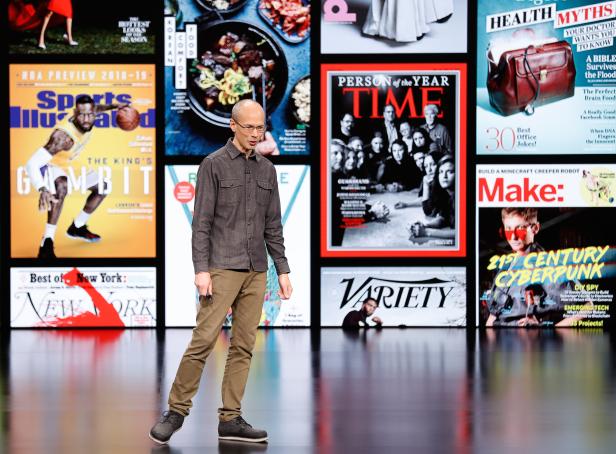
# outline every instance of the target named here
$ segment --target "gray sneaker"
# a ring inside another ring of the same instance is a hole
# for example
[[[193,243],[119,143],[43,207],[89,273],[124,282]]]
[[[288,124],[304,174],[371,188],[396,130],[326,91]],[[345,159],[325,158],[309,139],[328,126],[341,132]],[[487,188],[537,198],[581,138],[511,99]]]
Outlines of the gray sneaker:
[[[268,440],[267,432],[264,430],[255,429],[240,416],[226,422],[220,421],[218,428],[219,440],[233,440],[251,442],[264,442]]]
[[[149,433],[150,439],[160,444],[166,444],[174,433],[181,428],[184,420],[184,416],[174,411],[164,411],[158,423],[153,426]]]

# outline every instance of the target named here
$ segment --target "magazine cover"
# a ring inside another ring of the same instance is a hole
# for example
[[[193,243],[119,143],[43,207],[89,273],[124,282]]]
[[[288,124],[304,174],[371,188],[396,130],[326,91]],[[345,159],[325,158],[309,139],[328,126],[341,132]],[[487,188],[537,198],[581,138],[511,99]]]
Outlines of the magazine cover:
[[[294,165],[276,165],[277,171],[285,248],[285,253],[291,269],[291,281],[294,289],[292,298],[286,302],[279,299],[278,292],[278,277],[272,260],[268,257],[267,286],[260,326],[310,326],[310,222],[307,215],[310,211],[310,166]],[[198,165],[174,165],[165,167],[165,250],[166,272],[166,326],[194,326],[199,302],[194,280],[191,243],[193,209]],[[230,312],[224,325],[229,326],[233,320]]]
[[[326,54],[373,54],[402,53],[406,54],[419,53],[467,53],[467,12],[468,6],[466,0],[321,0],[322,5],[321,30],[321,53]]]
[[[139,64],[10,64],[10,96],[11,252],[12,258],[36,258],[50,260],[60,257],[155,257],[155,210],[156,196],[155,173],[155,65]]]
[[[322,221],[321,256],[462,256],[465,251],[465,211],[466,101],[465,97],[466,69],[465,64],[322,64],[321,211]]]
[[[71,267],[67,268],[11,268],[11,327],[26,327],[37,328],[44,327],[65,328],[88,327],[154,327],[156,322],[156,270],[152,268],[113,268]]]
[[[166,155],[206,155],[222,147],[232,135],[229,126],[233,106],[241,99],[251,99],[261,104],[266,113],[266,132],[257,149],[268,153],[302,155],[309,154],[310,106],[310,57],[311,5],[309,0],[231,0],[181,0],[165,2],[165,106],[166,110],[165,151]]]
[[[616,25],[616,1],[584,1],[578,0],[542,1],[496,0],[479,2],[477,40],[477,154],[597,154],[616,153],[616,48],[614,44]]]
[[[616,288],[616,236],[616,164],[589,164],[585,165],[511,165],[505,166],[481,165],[477,168],[478,220],[477,253],[478,287],[478,322],[480,326],[537,327],[567,326],[588,327],[606,327],[610,325]]]
[[[152,19],[156,17],[151,8],[145,7],[143,3],[118,0],[106,0],[102,3],[95,3],[84,0],[8,0],[9,53],[17,55],[30,54],[44,55],[52,54],[154,54],[155,44],[155,25]]]
[[[423,268],[385,267],[375,268],[367,267],[337,268],[336,267],[321,268],[321,326],[336,326],[346,328],[356,328],[366,326],[380,327],[419,326],[466,326],[466,269],[459,268],[421,267]]]

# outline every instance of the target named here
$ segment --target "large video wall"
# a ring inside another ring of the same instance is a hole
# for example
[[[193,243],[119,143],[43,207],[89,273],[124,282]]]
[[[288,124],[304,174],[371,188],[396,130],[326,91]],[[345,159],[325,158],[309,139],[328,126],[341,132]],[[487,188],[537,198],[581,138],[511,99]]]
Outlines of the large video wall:
[[[279,300],[275,268],[270,264],[261,327],[338,327],[357,317],[366,326],[523,327],[610,327],[615,286],[616,128],[616,1],[548,0],[156,0],[146,4],[108,0],[101,9],[83,0],[8,0],[8,77],[3,93],[8,107],[1,232],[2,328],[49,327],[193,327],[198,303],[190,247],[197,168],[203,158],[228,142],[231,109],[240,99],[254,99],[266,110],[266,131],[256,150],[275,163],[280,191],[283,229],[295,295],[288,301]]]

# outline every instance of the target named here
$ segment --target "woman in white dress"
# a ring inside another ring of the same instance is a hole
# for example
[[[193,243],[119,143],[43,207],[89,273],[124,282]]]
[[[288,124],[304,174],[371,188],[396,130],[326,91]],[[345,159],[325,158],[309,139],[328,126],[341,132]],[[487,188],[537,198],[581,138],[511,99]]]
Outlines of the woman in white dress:
[[[453,12],[453,0],[372,0],[367,17],[362,29],[363,33],[374,36],[379,36],[400,42],[414,42],[422,38],[430,29],[427,24],[441,20],[446,21]]]
[[[401,42],[412,42],[416,41],[429,30],[428,26],[423,19],[425,15],[421,13],[420,6],[423,10],[423,0],[372,0],[365,23],[362,30],[367,35],[379,36]]]
[[[454,11],[454,0],[423,0],[425,8],[425,19],[427,23],[439,22],[443,22],[447,21]]]

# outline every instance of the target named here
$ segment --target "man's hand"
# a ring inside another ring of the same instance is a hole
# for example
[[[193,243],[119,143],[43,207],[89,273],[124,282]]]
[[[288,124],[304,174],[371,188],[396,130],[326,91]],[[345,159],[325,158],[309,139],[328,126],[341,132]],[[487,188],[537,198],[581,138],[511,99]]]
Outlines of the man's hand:
[[[212,295],[212,284],[211,277],[209,272],[200,272],[195,274],[195,285],[197,288],[200,296],[205,296]]]
[[[407,227],[408,232],[409,230],[410,238],[417,238],[425,236],[426,232],[426,228],[425,225],[418,221],[419,222],[412,223],[408,223]]]
[[[279,286],[280,288],[278,294],[282,300],[288,300],[291,296],[293,290],[287,273],[278,275]]]
[[[519,320],[518,319],[517,325],[521,327],[532,326],[537,326],[539,325],[539,321],[537,319],[534,315],[530,315],[532,316],[525,317]]]
[[[372,319],[372,321],[378,325],[382,325],[383,322],[382,321],[379,317],[375,316],[373,316]]]
[[[52,207],[52,204],[57,203],[59,200],[45,188],[40,191],[39,202],[39,211],[50,211]]]
[[[382,202],[380,201],[376,201],[371,207],[369,211],[374,217],[376,219],[381,219],[385,218],[389,215],[390,211],[388,207]]]
[[[272,135],[269,131],[266,131],[264,135],[264,139],[256,145],[255,150],[258,154],[259,153],[264,156],[281,155],[276,142]]]
[[[386,185],[386,191],[392,193],[398,192],[401,191],[402,188],[400,184],[396,182],[393,182]]]

